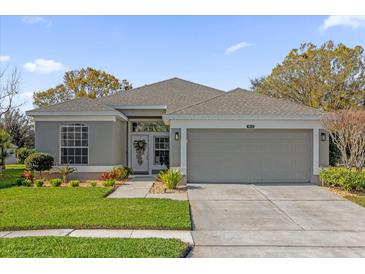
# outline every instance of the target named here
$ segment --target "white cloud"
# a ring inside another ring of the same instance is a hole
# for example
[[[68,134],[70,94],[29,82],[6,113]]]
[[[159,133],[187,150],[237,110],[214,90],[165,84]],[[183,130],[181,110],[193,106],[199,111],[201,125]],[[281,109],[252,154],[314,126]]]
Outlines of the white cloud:
[[[2,55],[0,55],[0,62],[6,62],[10,60],[10,56]]]
[[[52,22],[47,20],[42,17],[38,16],[23,16],[21,20],[23,23],[31,25],[32,24],[40,24],[44,25],[48,28],[52,27]]]
[[[330,16],[325,19],[325,20],[320,28],[320,30],[324,31],[330,28],[340,26],[344,27],[357,28],[365,28],[365,16]]]
[[[241,42],[239,43],[238,43],[229,47],[225,50],[225,53],[226,55],[231,54],[243,48],[249,47],[253,45],[246,42]]]
[[[46,23],[46,21],[43,17],[37,16],[26,16],[22,17],[21,21],[25,23],[26,24],[42,24]]]
[[[43,74],[47,74],[58,71],[63,71],[67,69],[63,64],[50,59],[50,60],[39,58],[41,59],[37,59],[32,62],[25,63],[23,66],[24,69],[30,72],[33,72]]]

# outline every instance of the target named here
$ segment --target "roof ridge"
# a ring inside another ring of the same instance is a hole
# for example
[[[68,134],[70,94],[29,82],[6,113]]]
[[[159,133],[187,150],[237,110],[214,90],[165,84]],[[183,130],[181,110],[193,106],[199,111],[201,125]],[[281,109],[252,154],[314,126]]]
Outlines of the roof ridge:
[[[217,98],[218,97],[223,96],[227,94],[228,93],[223,91],[223,93],[217,95],[209,98],[207,99],[205,99],[195,103],[181,108],[169,113],[167,113],[168,115],[184,110],[197,105],[208,102],[209,101]]]
[[[132,89],[127,92],[126,92],[124,96],[128,96],[128,95],[137,91],[143,88],[152,86],[156,85],[169,81],[174,80],[174,79],[182,81],[198,86],[204,87],[221,92],[225,92],[222,90],[218,89],[205,85],[204,85],[187,80],[177,77],[173,77],[171,78],[170,78],[156,82],[150,84],[146,84]],[[124,95],[120,94],[116,93],[117,94],[113,94],[105,96],[96,99],[98,100],[111,97],[118,95]]]

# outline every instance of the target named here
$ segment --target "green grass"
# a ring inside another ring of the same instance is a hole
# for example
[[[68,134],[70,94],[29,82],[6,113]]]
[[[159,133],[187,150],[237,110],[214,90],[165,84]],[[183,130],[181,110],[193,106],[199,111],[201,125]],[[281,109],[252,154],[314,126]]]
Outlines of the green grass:
[[[0,174],[0,189],[5,188],[11,187],[15,185],[15,179],[20,176],[25,168],[25,166],[24,165],[16,164],[14,165],[6,165],[6,169],[2,172]]]
[[[174,229],[189,230],[191,227],[188,201],[179,201],[164,199],[147,199],[143,198],[129,199],[113,199],[103,198],[112,189],[99,187],[94,188],[88,187],[73,188],[69,187],[59,188],[41,188],[13,187],[0,190],[0,230],[25,229],[60,228],[125,228],[148,229]]]
[[[363,207],[365,207],[365,196],[358,196],[348,195],[346,196],[345,197],[345,198]]]
[[[84,238],[62,237],[27,237],[23,238],[0,238],[0,257],[14,258],[154,258],[158,257],[169,258],[176,258],[183,257],[186,253],[188,249],[188,245],[178,240],[166,239],[131,239],[109,238]]]

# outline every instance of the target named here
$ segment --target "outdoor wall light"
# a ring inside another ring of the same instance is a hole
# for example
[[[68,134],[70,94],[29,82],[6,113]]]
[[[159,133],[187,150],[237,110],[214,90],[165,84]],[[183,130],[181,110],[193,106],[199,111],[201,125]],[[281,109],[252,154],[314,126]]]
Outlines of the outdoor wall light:
[[[177,142],[180,138],[180,135],[178,131],[176,132],[175,133],[175,139]]]
[[[321,133],[321,141],[326,141],[326,133]]]

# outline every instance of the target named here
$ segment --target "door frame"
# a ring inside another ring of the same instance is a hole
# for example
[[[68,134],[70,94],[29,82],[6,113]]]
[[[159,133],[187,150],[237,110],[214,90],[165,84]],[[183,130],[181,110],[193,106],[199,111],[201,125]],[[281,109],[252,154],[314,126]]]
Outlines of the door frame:
[[[155,118],[132,118],[128,120],[128,166],[131,167],[132,163],[132,136],[135,135],[141,135],[148,136],[148,170],[148,175],[152,175],[152,170],[161,169],[161,165],[154,165],[154,154],[155,150],[154,143],[154,137],[170,137],[170,132],[132,132],[131,127],[132,129],[132,122],[145,121],[163,121],[161,117],[161,119]]]

